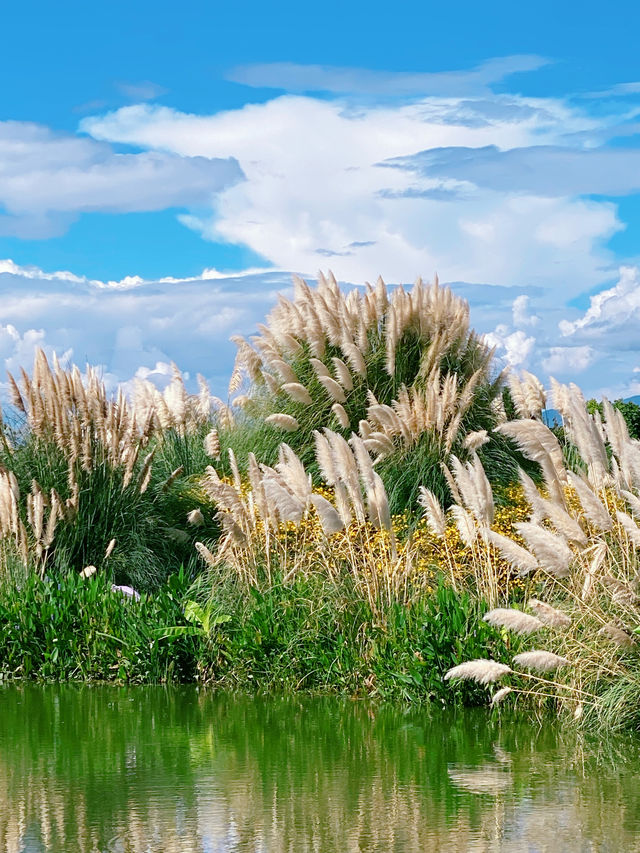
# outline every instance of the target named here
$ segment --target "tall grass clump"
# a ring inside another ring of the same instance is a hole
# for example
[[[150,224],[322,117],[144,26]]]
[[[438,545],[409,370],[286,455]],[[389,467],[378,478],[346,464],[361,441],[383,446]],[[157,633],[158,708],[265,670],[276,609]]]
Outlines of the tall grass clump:
[[[419,483],[428,487],[444,501],[449,494],[440,463],[454,453],[464,458],[468,451],[467,441],[483,443],[481,455],[492,477],[507,480],[515,475],[512,446],[504,436],[490,432],[504,416],[502,401],[505,377],[494,368],[493,351],[469,326],[469,305],[448,289],[418,280],[411,290],[387,288],[383,281],[343,293],[332,275],[321,276],[315,289],[296,277],[294,299],[282,297],[251,342],[235,337],[239,351],[229,387],[236,407],[242,410],[231,428],[222,431],[223,446],[232,446],[242,467],[250,450],[262,461],[273,466],[283,437],[306,465],[314,466],[314,431],[327,427],[347,439],[355,431],[377,460],[377,469],[385,482],[393,512],[417,503]]]
[[[565,386],[552,382],[554,402],[562,415],[567,439],[575,450],[572,471],[553,432],[536,419],[522,419],[504,424],[498,429],[511,436],[543,472],[544,484],[540,489],[521,471],[522,486],[531,511],[528,520],[517,524],[511,538],[492,529],[490,497],[479,461],[465,470],[458,463],[453,475],[458,487],[457,504],[451,509],[482,571],[477,577],[478,591],[495,605],[485,619],[498,630],[529,636],[528,646],[508,663],[480,659],[464,663],[447,673],[450,679],[470,679],[482,684],[500,683],[494,703],[519,693],[552,701],[584,718],[640,728],[638,697],[640,693],[640,558],[640,443],[630,438],[623,414],[604,400],[604,418],[588,412],[582,394],[575,385]],[[507,560],[526,581],[525,592],[510,601],[496,581],[497,556]]]
[[[23,417],[18,426],[3,425],[0,441],[0,547],[16,555],[25,570],[35,571],[40,577],[95,566],[119,583],[131,583],[142,589],[151,589],[182,564],[191,560],[196,528],[188,523],[188,513],[202,506],[194,482],[187,477],[184,463],[175,465],[176,459],[191,455],[183,450],[191,433],[184,428],[189,407],[182,406],[182,420],[162,421],[165,412],[159,408],[134,406],[120,393],[111,399],[95,370],[88,367],[84,377],[77,368],[66,370],[55,360],[51,366],[43,352],[37,351],[32,376],[23,371],[20,384],[10,375],[14,406]],[[200,435],[194,443],[203,444]]]

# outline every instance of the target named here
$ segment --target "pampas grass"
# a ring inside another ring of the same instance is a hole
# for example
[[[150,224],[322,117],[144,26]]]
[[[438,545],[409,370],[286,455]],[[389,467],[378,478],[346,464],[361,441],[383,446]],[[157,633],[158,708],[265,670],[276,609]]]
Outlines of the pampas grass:
[[[569,666],[570,660],[551,652],[542,650],[532,650],[527,652],[523,652],[514,656],[513,661],[515,664],[529,670],[533,670],[541,672],[551,672],[563,666]]]
[[[537,631],[543,627],[542,621],[536,617],[525,613],[519,610],[511,608],[495,608],[487,613],[483,618],[485,622],[495,627],[501,627],[520,635],[527,635]]]
[[[375,458],[394,513],[417,503],[419,485],[427,486],[443,501],[448,490],[438,463],[454,451],[462,461],[479,448],[487,461],[497,460],[491,469],[500,476],[514,474],[508,442],[489,431],[500,421],[495,403],[502,393],[505,378],[493,368],[493,351],[470,329],[468,304],[445,288],[418,280],[412,289],[388,288],[380,278],[374,286],[342,292],[332,274],[320,275],[316,288],[294,277],[294,299],[282,297],[251,341],[236,336],[237,359],[232,378],[235,392],[240,387],[238,377],[242,376],[248,401],[222,443],[251,448],[266,464],[272,464],[277,452],[278,432],[262,430],[263,423],[296,433],[290,443],[306,465],[314,468],[313,433],[329,425],[346,437],[355,426]],[[254,442],[245,434],[254,432]],[[407,477],[397,477],[404,468]],[[464,444],[467,434],[475,436]]]
[[[504,664],[488,659],[477,659],[479,660],[468,661],[451,668],[444,676],[445,680],[454,680],[458,679],[471,680],[481,685],[487,685],[495,682],[512,672],[511,668]]]

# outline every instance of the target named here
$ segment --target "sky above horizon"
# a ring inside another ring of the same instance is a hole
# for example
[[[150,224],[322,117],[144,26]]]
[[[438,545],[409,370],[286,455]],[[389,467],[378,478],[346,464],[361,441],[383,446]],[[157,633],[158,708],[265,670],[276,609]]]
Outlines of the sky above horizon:
[[[0,65],[5,84],[0,98],[0,356],[7,370],[30,365],[35,345],[80,365],[97,364],[111,387],[140,375],[164,384],[174,361],[192,377],[200,371],[223,397],[233,358],[232,334],[250,335],[296,272],[312,279],[318,269],[332,269],[339,281],[359,285],[380,275],[390,284],[438,276],[471,302],[472,323],[490,339],[503,363],[578,384],[589,394],[627,397],[640,393],[640,74],[636,45],[640,7],[630,2],[567,4],[460,3],[337,4],[302,9],[298,4],[125,2],[52,4],[27,0],[4,11],[5,36]]]

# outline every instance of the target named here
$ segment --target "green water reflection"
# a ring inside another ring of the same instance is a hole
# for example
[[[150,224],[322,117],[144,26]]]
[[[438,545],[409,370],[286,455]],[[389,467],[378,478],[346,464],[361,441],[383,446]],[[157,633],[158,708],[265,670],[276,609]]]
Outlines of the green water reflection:
[[[361,851],[640,851],[640,743],[630,738],[602,743],[554,727],[489,716],[485,711],[450,713],[421,710],[406,712],[329,698],[277,699],[217,695],[197,689],[8,686],[0,689],[0,852],[153,851],[189,853],[245,851],[338,853]]]

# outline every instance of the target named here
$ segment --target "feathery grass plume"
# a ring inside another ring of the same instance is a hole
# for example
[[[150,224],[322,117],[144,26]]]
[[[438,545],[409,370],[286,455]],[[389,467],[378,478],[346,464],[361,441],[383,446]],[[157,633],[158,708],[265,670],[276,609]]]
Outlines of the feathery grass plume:
[[[282,385],[282,389],[290,396],[292,400],[299,402],[305,405],[311,405],[313,401],[306,387],[298,382],[287,382]]]
[[[486,613],[482,620],[495,627],[502,627],[517,634],[526,635],[541,629],[544,624],[537,618],[514,608],[496,608]]]
[[[636,520],[640,520],[640,498],[631,492],[626,490],[621,490],[620,493],[621,497],[625,500],[631,510],[632,515]]]
[[[478,529],[473,515],[462,507],[456,504],[450,508],[450,512],[453,517],[460,536],[466,546],[472,548],[477,540],[478,534]]]
[[[631,517],[625,513],[618,510],[616,513],[616,518],[624,530],[633,546],[636,548],[640,548],[640,529]]]
[[[588,550],[594,554],[585,570],[583,583],[580,596],[580,600],[583,602],[587,601],[593,589],[596,576],[602,565],[607,555],[607,542],[601,541]]]
[[[600,629],[598,633],[606,637],[622,648],[631,648],[636,645],[632,637],[619,627],[611,623],[607,623]]]
[[[294,417],[285,413],[275,413],[265,417],[265,422],[271,426],[289,432],[295,432],[299,427],[298,420]]]
[[[505,686],[496,691],[493,695],[491,701],[491,705],[495,706],[499,704],[512,692],[512,688]]]
[[[514,372],[509,373],[508,381],[510,394],[519,417],[528,419],[532,418],[541,419],[543,410],[546,405],[546,393],[539,379],[532,374],[525,370],[520,377]]]
[[[571,618],[564,612],[546,603],[534,598],[528,600],[527,607],[534,612],[538,619],[547,626],[560,629],[568,628],[572,623]]]
[[[215,460],[220,460],[220,443],[217,429],[213,428],[205,435],[204,442],[204,447],[206,454]]]
[[[444,677],[445,680],[460,679],[471,680],[481,685],[485,685],[496,682],[508,674],[512,672],[511,668],[505,664],[489,659],[477,659],[460,664],[448,670]]]
[[[89,578],[96,574],[97,570],[96,566],[92,565],[87,565],[89,566],[84,567],[80,573],[80,576],[85,579]]]
[[[463,445],[467,450],[475,451],[489,442],[490,440],[487,430],[483,429],[484,430],[473,431],[468,433],[464,440]]]
[[[204,517],[202,511],[198,508],[197,508],[190,511],[187,515],[187,523],[192,526],[200,526],[204,524]]]
[[[420,485],[420,492],[419,503],[425,511],[424,514],[431,529],[440,540],[444,537],[446,528],[446,519],[440,503],[436,496],[428,489]]]
[[[108,544],[105,552],[104,559],[105,561],[109,559],[115,548],[118,541],[113,537]]]
[[[350,424],[349,416],[343,406],[339,403],[335,403],[331,408],[332,413],[334,414],[338,422],[343,429],[347,429]]]
[[[344,529],[345,524],[340,514],[328,500],[322,496],[317,494],[311,494],[310,501],[316,510],[322,526],[323,531],[326,536],[331,536],[335,533],[337,533]]]
[[[510,421],[496,427],[497,431],[513,439],[527,457],[540,465],[546,485],[552,498],[564,506],[565,500],[563,488],[567,479],[567,473],[564,466],[562,450],[556,437],[549,428],[540,422],[532,419],[525,419],[517,421]]]
[[[570,661],[564,657],[545,650],[533,650],[520,653],[514,656],[513,661],[516,665],[531,670],[542,672],[548,672],[553,671],[561,667],[570,665]]]
[[[450,463],[459,493],[465,506],[471,511],[480,525],[490,527],[494,519],[494,503],[492,489],[481,462],[477,456],[472,461],[463,465],[453,453],[450,458]]]
[[[608,531],[612,529],[613,523],[610,515],[600,499],[593,491],[590,484],[578,475],[573,472],[568,472],[568,478],[571,486],[577,494],[584,514],[589,523],[599,531]]]
[[[552,533],[539,525],[526,522],[521,522],[514,525],[515,529],[522,537],[542,568],[558,578],[567,577],[570,573],[572,563],[574,559],[574,555],[564,539]]]
[[[557,409],[561,412],[565,431],[570,440],[577,448],[581,458],[587,467],[589,479],[596,489],[603,488],[609,469],[609,465],[602,430],[587,410],[585,400],[579,388],[572,382],[568,387],[561,386],[552,378],[552,385],[554,401]]]
[[[504,559],[514,568],[524,575],[537,570],[539,566],[537,559],[531,553],[508,537],[490,529],[486,529],[484,534],[492,545],[497,548]]]

